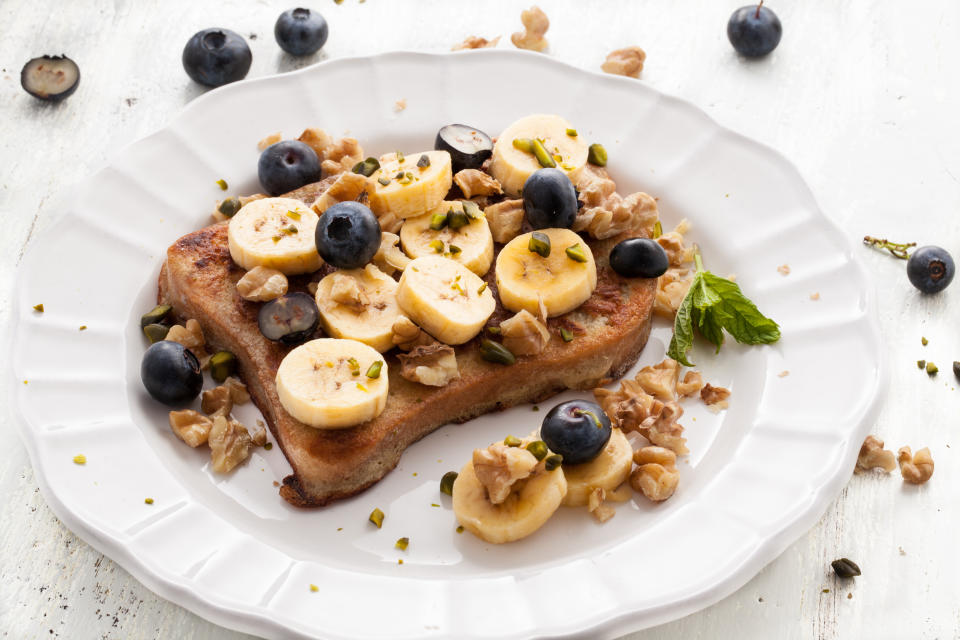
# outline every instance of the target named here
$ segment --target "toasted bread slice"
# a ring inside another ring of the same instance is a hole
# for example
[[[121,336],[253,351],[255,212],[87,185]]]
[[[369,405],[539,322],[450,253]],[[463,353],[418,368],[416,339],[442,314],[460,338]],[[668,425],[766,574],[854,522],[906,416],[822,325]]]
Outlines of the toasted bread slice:
[[[588,240],[598,265],[598,286],[592,297],[577,310],[548,322],[552,337],[544,352],[535,356],[519,356],[511,367],[487,362],[479,356],[479,337],[455,349],[461,377],[441,388],[429,387],[400,377],[401,367],[394,353],[385,354],[389,370],[389,397],[383,413],[372,421],[344,430],[320,430],[300,423],[286,412],[278,400],[274,379],[282,359],[292,348],[264,339],[257,324],[258,304],[241,300],[234,285],[245,272],[230,259],[225,221],[183,236],[170,247],[159,280],[159,300],[172,305],[178,317],[198,319],[211,346],[233,352],[239,361],[239,372],[295,473],[285,479],[279,493],[290,503],[303,507],[319,506],[359,492],[383,478],[397,464],[405,448],[446,423],[466,421],[481,414],[522,403],[540,401],[563,390],[592,388],[605,380],[619,378],[636,361],[649,336],[656,279],[623,279],[610,270],[607,259],[613,246],[627,235],[600,241]],[[320,183],[289,195],[311,201],[325,186]],[[306,289],[309,278],[291,279],[291,291]],[[499,306],[490,320],[494,324],[512,315]],[[564,342],[559,335],[562,326],[576,335],[572,342]],[[485,277],[497,297],[493,269]]]

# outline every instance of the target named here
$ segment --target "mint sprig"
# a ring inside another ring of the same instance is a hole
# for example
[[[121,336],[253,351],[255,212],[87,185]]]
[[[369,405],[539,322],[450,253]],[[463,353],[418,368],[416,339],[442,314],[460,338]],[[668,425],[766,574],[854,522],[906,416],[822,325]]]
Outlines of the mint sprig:
[[[777,323],[763,315],[758,309],[741,291],[736,283],[705,270],[699,253],[695,253],[695,262],[697,268],[689,289],[680,306],[675,317],[674,334],[667,352],[668,356],[686,366],[694,366],[685,356],[694,343],[694,326],[703,337],[716,346],[718,351],[724,342],[724,329],[740,344],[768,344],[776,342],[781,337]]]

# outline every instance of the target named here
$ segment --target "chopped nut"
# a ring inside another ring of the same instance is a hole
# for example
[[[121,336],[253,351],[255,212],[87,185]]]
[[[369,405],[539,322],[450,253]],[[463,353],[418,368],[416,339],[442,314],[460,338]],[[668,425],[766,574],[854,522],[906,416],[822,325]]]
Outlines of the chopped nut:
[[[288,289],[288,279],[281,271],[261,266],[256,266],[245,274],[236,284],[238,293],[243,300],[262,302],[270,301],[285,294]]]
[[[590,166],[584,170],[577,187],[580,193],[580,199],[584,204],[577,214],[573,227],[574,231],[586,231],[595,238],[602,239],[613,237],[627,231],[650,231],[659,217],[656,201],[652,196],[642,192],[637,192],[623,197],[614,191],[615,185],[603,168]]]
[[[229,376],[224,382],[222,386],[226,387],[229,391],[231,400],[234,405],[244,404],[250,401],[250,395],[245,384],[238,378],[234,376]]]
[[[212,417],[223,416],[229,416],[233,404],[230,390],[225,386],[219,386],[203,392],[201,398],[201,408],[203,412]]]
[[[819,301],[820,299],[820,294],[819,292],[815,292],[810,294],[810,300],[815,301]]]
[[[476,169],[463,169],[456,174],[453,178],[454,182],[458,185],[463,193],[465,198],[471,198],[476,195],[484,196],[489,195],[497,195],[502,193],[502,188],[500,184],[496,179],[484,172]]]
[[[789,370],[784,370],[777,374],[779,378],[782,378],[786,377],[790,374]]]
[[[664,448],[655,446],[642,448],[634,453],[634,460],[639,466],[631,472],[630,483],[634,490],[640,492],[653,502],[660,502],[666,500],[674,494],[679,482],[679,474],[675,466],[676,458],[674,452]]]
[[[671,231],[660,236],[657,241],[667,254],[670,266],[675,267],[680,267],[692,261],[694,257],[694,250],[685,246],[683,235],[675,231]]]
[[[604,523],[615,515],[616,511],[613,507],[603,504],[606,499],[606,491],[600,487],[596,487],[590,493],[588,497],[588,512],[600,523]]]
[[[510,241],[520,233],[524,217],[523,202],[522,199],[506,200],[488,207],[483,211],[495,242],[504,244]]]
[[[398,357],[401,362],[401,376],[409,380],[430,386],[441,387],[460,377],[454,349],[449,346],[436,342],[430,345],[414,347],[408,354],[399,354]]]
[[[655,296],[654,309],[655,313],[672,321],[675,315],[687,293],[692,282],[694,273],[689,269],[671,268],[659,278],[657,291]]]
[[[208,441],[211,451],[212,468],[215,472],[226,473],[230,471],[249,457],[252,442],[246,427],[234,420],[229,420],[220,414],[214,418]]]
[[[888,473],[896,469],[897,465],[896,459],[892,451],[884,450],[884,442],[871,434],[864,441],[861,447],[855,469],[857,471],[864,471],[879,468]]]
[[[507,446],[500,443],[496,443],[485,449],[474,449],[472,460],[474,471],[479,481],[486,489],[491,503],[498,504],[504,502],[509,495],[512,485],[519,480],[529,477],[538,463],[536,457],[524,448]]]
[[[260,140],[257,144],[257,150],[262,151],[268,147],[282,140],[282,136],[281,132],[276,132],[267,136]]]
[[[332,138],[322,129],[314,128],[306,128],[297,140],[310,146],[321,160],[323,159],[325,150],[333,144]]]
[[[453,51],[469,49],[490,48],[496,47],[501,37],[497,36],[491,40],[476,36],[468,36],[464,41],[459,44],[453,46],[451,49]]]
[[[723,409],[728,408],[729,404],[727,400],[730,397],[731,393],[727,388],[711,386],[708,382],[701,390],[700,394],[702,399],[709,409],[715,413]]]
[[[417,347],[430,345],[434,343],[434,339],[425,332],[408,318],[400,314],[392,327],[393,336],[392,341],[396,345],[402,350],[409,351]]]
[[[388,275],[392,275],[398,271],[402,271],[411,260],[399,247],[400,237],[394,233],[383,231],[381,234],[381,241],[379,249],[373,258],[373,263],[382,271]]]
[[[930,453],[929,448],[924,448],[917,451],[916,454],[912,454],[910,446],[904,446],[899,449],[897,460],[900,466],[900,470],[904,481],[913,484],[924,484],[929,480],[934,471],[934,462]]]
[[[358,141],[351,137],[344,137],[324,149],[324,154],[321,166],[324,175],[333,175],[344,172],[349,172],[355,164],[363,159],[363,150]]]
[[[352,308],[357,311],[362,311],[369,303],[369,298],[359,286],[356,278],[335,271],[331,276],[332,282],[332,286],[330,292],[330,296],[332,300],[341,305]]]
[[[678,362],[670,358],[666,358],[656,365],[645,367],[638,372],[635,379],[646,392],[661,400],[670,401],[676,398],[677,385],[680,369]]]
[[[784,264],[777,267],[777,270],[781,275],[786,276],[790,274],[791,272],[789,265],[785,264]]]
[[[652,415],[643,421],[637,431],[655,445],[667,448],[679,455],[689,454],[689,450],[686,445],[686,440],[682,435],[684,427],[676,422],[683,413],[682,408],[675,400],[664,404],[662,409],[658,415]]]
[[[339,175],[335,181],[315,200],[311,207],[318,215],[337,203],[357,200],[367,189],[368,182],[365,176],[349,171],[345,171]]]
[[[175,325],[171,327],[165,339],[169,341],[177,342],[190,349],[199,357],[198,351],[202,351],[205,344],[204,336],[199,322],[194,319],[188,319],[185,326],[181,325]]]
[[[637,46],[632,46],[616,50],[610,53],[601,67],[603,71],[607,73],[626,76],[635,78],[639,78],[640,73],[643,69],[646,56],[644,50]]]
[[[266,430],[263,425],[258,425],[257,430],[253,433],[251,437],[251,441],[253,445],[262,447],[267,444],[267,434]]]
[[[525,32],[516,32],[511,35],[511,41],[518,48],[542,52],[548,48],[548,40],[544,37],[549,27],[549,21],[545,13],[539,7],[535,6],[521,12],[521,21],[524,27]]]
[[[594,396],[615,425],[625,432],[638,430],[643,422],[649,418],[659,416],[664,408],[663,403],[644,391],[640,385],[634,380],[622,380],[620,390],[614,391],[601,388],[594,389]]]
[[[676,384],[676,390],[681,397],[688,397],[698,393],[704,385],[704,382],[700,371],[687,371],[682,381]]]
[[[168,418],[171,429],[179,438],[190,446],[195,448],[207,442],[213,424],[211,419],[193,410],[183,410],[181,411],[170,411]]]
[[[515,355],[535,355],[541,353],[549,342],[550,338],[550,333],[546,325],[527,310],[522,310],[512,317],[499,323],[504,346]]]
[[[404,111],[407,107],[407,101],[404,97],[395,101],[394,106],[394,112],[400,112]]]

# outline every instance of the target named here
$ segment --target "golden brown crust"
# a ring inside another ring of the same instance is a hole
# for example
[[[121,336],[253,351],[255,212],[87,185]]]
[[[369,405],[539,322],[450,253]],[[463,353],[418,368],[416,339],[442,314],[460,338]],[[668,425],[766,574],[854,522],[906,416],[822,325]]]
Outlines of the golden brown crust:
[[[199,318],[209,344],[237,355],[240,375],[295,472],[285,479],[279,493],[290,503],[302,507],[320,506],[366,489],[395,467],[404,449],[445,423],[466,421],[481,414],[522,403],[540,401],[568,388],[590,389],[606,378],[618,378],[636,361],[649,336],[656,280],[622,279],[606,266],[611,248],[626,236],[588,242],[598,260],[599,284],[596,293],[585,305],[567,316],[550,319],[551,340],[543,352],[535,356],[521,356],[509,368],[480,359],[477,339],[455,349],[461,377],[438,389],[401,378],[397,355],[388,352],[390,392],[384,413],[368,423],[343,430],[318,430],[295,421],[279,404],[274,381],[279,364],[290,348],[263,338],[257,326],[258,304],[241,299],[234,286],[244,272],[229,257],[226,223],[219,223],[179,238],[170,248],[159,279],[159,300],[172,304],[178,317]],[[572,342],[566,343],[559,338],[560,326],[583,328]],[[305,291],[309,277],[291,278],[290,291]],[[305,188],[296,193],[307,200],[319,193],[317,188]],[[490,322],[511,315],[498,308]]]

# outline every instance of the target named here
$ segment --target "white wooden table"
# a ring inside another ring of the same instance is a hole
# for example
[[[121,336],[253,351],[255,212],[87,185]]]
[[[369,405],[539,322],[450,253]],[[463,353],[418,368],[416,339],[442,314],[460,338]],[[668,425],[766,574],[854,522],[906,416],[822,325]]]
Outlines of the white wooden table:
[[[825,210],[854,242],[866,233],[944,245],[960,259],[960,2],[937,0],[922,5],[879,0],[790,2],[769,0],[784,24],[783,42],[773,55],[762,61],[739,60],[725,38],[726,19],[740,1],[543,0],[551,22],[549,55],[595,71],[611,49],[637,43],[649,53],[641,82],[695,102],[723,124],[781,150],[799,166]],[[467,35],[504,36],[506,47],[527,1],[380,0],[310,1],[330,22],[330,38],[323,52],[304,62],[283,55],[272,38],[273,21],[290,2],[233,0],[106,1],[5,0],[0,5],[0,167],[0,327],[7,328],[13,280],[22,251],[57,217],[50,196],[97,170],[122,147],[163,126],[182,106],[204,91],[188,80],[180,65],[181,48],[193,31],[212,26],[229,27],[248,37],[254,56],[251,79],[329,58],[400,49],[444,51]],[[726,637],[789,638],[960,638],[960,555],[956,552],[960,515],[960,474],[957,470],[960,394],[949,363],[960,358],[960,281],[940,296],[922,297],[907,284],[903,263],[864,248],[861,253],[881,292],[880,313],[891,377],[874,432],[886,439],[889,448],[930,446],[937,471],[926,487],[904,486],[898,476],[855,476],[818,524],[732,597],[687,618],[629,637],[647,640]],[[0,405],[0,629],[3,638],[218,639],[246,637],[214,625],[156,596],[63,527],[44,503],[6,402]],[[77,60],[83,72],[79,91],[60,106],[40,104],[20,90],[18,72],[29,57],[64,52]],[[838,582],[828,565],[840,555],[857,560],[865,573],[854,582]],[[915,367],[920,357],[938,363],[941,374],[931,379]]]

